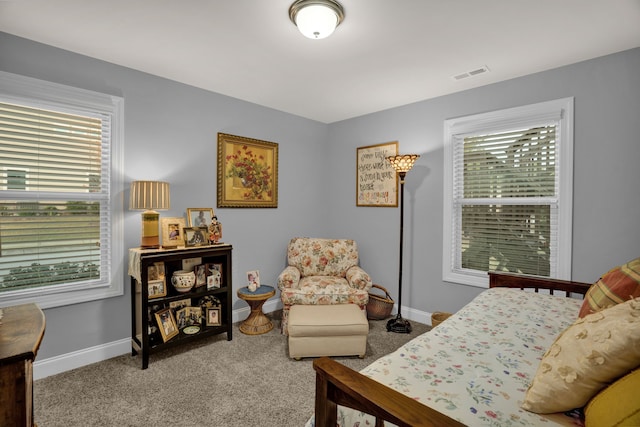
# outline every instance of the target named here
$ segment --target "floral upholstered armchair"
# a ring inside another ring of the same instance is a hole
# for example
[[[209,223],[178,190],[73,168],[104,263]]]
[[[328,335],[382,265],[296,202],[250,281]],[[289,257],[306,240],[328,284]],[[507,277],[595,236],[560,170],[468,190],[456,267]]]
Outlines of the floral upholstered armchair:
[[[357,245],[354,240],[344,239],[329,239],[296,237],[290,241],[287,253],[288,265],[278,277],[278,287],[281,292],[280,296],[283,304],[282,327],[282,334],[288,334],[288,317],[290,306],[298,304],[305,305],[356,304],[365,310],[368,299],[368,292],[372,285],[371,277],[359,266],[359,258]]]

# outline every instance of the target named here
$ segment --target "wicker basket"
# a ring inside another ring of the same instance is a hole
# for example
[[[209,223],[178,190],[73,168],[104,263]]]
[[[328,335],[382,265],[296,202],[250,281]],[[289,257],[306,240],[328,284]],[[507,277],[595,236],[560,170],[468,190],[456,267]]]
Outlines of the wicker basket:
[[[385,293],[385,297],[375,294],[369,293],[369,299],[366,308],[367,314],[367,318],[371,320],[382,320],[388,317],[391,313],[394,303],[394,302],[386,289],[379,285],[373,283],[372,287],[381,290]]]
[[[433,312],[431,318],[432,316],[432,327],[436,327],[437,326],[452,315],[451,313],[441,312]]]

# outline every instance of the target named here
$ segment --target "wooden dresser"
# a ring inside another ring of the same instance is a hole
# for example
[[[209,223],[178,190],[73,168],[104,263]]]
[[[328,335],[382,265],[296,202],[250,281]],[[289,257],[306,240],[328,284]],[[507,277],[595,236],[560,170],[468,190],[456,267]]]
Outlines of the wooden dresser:
[[[33,363],[42,340],[45,328],[45,317],[41,309],[35,304],[27,304],[17,306],[2,308],[2,317],[0,321],[0,426],[34,426],[33,405]]]

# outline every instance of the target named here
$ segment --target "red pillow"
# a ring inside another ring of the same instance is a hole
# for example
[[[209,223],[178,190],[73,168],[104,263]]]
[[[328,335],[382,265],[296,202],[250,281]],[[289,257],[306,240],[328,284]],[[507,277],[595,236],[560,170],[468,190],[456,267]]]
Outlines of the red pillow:
[[[583,304],[579,313],[579,317],[581,318],[591,313],[597,312],[606,308],[636,297],[640,297],[640,257],[627,263],[612,269],[603,276],[595,283],[590,287],[585,296]]]

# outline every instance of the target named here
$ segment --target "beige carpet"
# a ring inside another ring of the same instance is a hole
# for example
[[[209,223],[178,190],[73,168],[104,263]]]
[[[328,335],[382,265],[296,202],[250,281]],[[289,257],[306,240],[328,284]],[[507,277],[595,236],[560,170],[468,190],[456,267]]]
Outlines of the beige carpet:
[[[181,348],[172,349],[152,355],[148,370],[140,370],[140,357],[125,355],[39,380],[34,383],[35,420],[39,427],[102,426],[199,426],[241,427],[253,426],[272,427],[303,426],[313,413],[315,377],[311,359],[296,361],[289,359],[286,339],[277,329],[280,320],[274,319],[277,328],[265,335],[251,336],[242,334],[234,324],[233,341],[226,341],[226,334],[200,341]],[[381,356],[394,350],[410,339],[428,330],[429,326],[412,322],[413,332],[409,335],[386,332],[386,321],[371,321],[366,358],[338,357],[334,359],[356,370],[360,370]],[[275,318],[280,313],[271,313]]]

